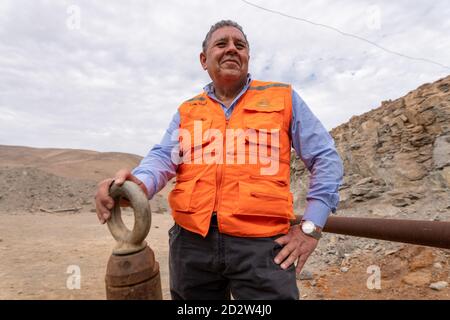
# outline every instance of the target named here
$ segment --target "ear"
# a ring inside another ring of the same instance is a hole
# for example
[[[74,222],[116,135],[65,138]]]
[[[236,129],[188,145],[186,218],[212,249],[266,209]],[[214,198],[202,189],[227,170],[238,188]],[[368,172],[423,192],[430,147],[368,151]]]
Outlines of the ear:
[[[202,51],[200,54],[200,62],[202,66],[203,69],[206,70],[207,70],[207,68],[206,59],[207,61],[206,56]]]

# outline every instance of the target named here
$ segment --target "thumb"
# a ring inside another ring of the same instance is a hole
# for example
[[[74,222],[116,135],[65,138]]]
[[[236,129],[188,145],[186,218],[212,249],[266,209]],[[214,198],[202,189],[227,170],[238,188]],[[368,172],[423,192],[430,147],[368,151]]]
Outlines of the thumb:
[[[128,170],[120,170],[116,175],[114,181],[115,179],[115,184],[119,185],[120,186],[128,179],[131,174]]]
[[[125,179],[126,178],[120,177],[118,177],[114,179],[114,183],[119,186],[120,186],[124,183]]]
[[[285,235],[280,237],[275,240],[275,242],[283,246],[284,245],[288,243],[290,238],[289,234],[287,235]]]

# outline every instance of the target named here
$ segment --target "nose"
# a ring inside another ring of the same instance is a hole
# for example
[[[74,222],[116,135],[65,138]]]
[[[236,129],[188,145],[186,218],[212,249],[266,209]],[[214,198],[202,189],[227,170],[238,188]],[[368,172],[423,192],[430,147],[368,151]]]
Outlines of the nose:
[[[232,53],[237,53],[237,49],[235,45],[232,41],[230,41],[227,46],[226,48],[226,52],[227,54]]]

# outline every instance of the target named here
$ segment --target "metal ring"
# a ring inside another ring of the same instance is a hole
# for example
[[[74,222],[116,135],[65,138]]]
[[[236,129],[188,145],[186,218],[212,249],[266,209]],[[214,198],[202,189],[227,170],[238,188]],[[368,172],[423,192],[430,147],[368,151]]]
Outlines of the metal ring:
[[[116,184],[112,184],[110,188],[110,195],[114,200],[114,207],[111,213],[111,218],[107,220],[108,227],[112,235],[117,242],[116,246],[113,250],[113,254],[118,255],[132,254],[145,248],[147,244],[144,240],[148,234],[151,226],[151,212],[147,197],[140,187],[132,181],[125,181],[121,187]],[[121,197],[125,197],[129,200],[134,211],[134,225],[131,231],[124,224],[121,216],[120,201]]]

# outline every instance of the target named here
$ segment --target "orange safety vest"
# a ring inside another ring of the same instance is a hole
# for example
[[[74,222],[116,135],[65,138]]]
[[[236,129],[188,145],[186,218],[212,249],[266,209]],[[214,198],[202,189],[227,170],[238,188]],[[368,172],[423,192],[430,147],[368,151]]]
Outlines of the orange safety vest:
[[[212,213],[216,212],[220,232],[238,237],[266,237],[287,233],[289,229],[289,220],[294,219],[293,208],[293,197],[290,191],[290,159],[291,147],[290,126],[292,111],[292,90],[290,85],[279,83],[257,81],[253,80],[249,88],[236,105],[229,120],[226,120],[224,112],[219,103],[209,98],[205,92],[183,103],[179,108],[180,119],[179,144],[183,161],[177,168],[176,185],[169,195],[169,201],[174,219],[181,227],[206,237]]]

